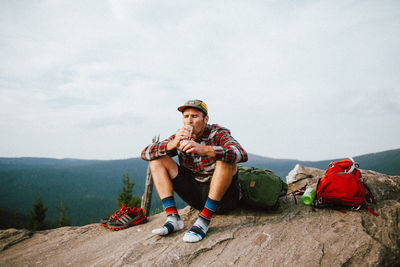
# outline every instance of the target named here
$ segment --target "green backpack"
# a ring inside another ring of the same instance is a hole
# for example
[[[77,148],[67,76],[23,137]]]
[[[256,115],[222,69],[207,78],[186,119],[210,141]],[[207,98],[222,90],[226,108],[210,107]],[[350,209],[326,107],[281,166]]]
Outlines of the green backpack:
[[[286,195],[288,187],[286,183],[281,180],[281,178],[271,171],[253,167],[249,168],[241,166],[238,166],[238,181],[241,188],[242,194],[242,200],[246,206],[253,208],[265,209],[270,208],[277,208],[279,204],[278,200],[280,196]]]

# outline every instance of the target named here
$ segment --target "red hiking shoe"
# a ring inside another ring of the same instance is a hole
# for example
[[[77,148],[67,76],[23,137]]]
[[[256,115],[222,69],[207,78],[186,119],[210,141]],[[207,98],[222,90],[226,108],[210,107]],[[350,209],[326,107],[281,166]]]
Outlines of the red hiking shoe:
[[[132,207],[134,208],[128,208],[128,210],[123,214],[119,216],[116,220],[110,221],[107,223],[107,227],[113,230],[121,230],[137,225],[147,222],[147,219],[144,213],[144,209],[138,208]]]
[[[122,204],[119,210],[118,210],[108,218],[105,218],[100,220],[100,224],[104,227],[107,227],[107,224],[116,220],[121,216],[127,212],[129,208],[130,207],[127,207],[123,204]]]

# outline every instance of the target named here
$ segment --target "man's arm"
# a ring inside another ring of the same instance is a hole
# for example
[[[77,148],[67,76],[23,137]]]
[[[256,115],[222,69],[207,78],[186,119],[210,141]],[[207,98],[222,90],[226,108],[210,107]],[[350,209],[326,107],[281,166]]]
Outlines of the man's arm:
[[[171,141],[175,139],[175,135],[173,135],[167,139],[163,140],[163,141],[151,144],[144,148],[142,152],[141,153],[141,157],[143,160],[150,161],[163,156],[168,155],[172,157],[176,155],[177,155],[176,149],[168,149],[168,145]]]
[[[235,139],[230,135],[230,131],[225,128],[219,128],[216,133],[213,143],[210,145],[206,145],[200,144],[194,141],[188,141],[181,147],[183,151],[204,156],[205,155],[212,157],[214,157],[218,160],[230,163],[246,162],[248,159],[247,153]]]
[[[203,156],[215,157],[216,154],[215,153],[213,146],[200,144],[194,141],[191,140],[184,143],[183,143],[181,147],[184,152],[189,153],[195,154]]]
[[[177,147],[179,147],[181,143],[181,141],[189,138],[188,131],[183,127],[179,129],[178,129],[176,133],[168,138],[160,142],[152,144],[148,146],[142,151],[141,156],[142,159],[148,161],[158,158],[165,155],[168,155],[172,157],[177,155],[177,150],[176,152]]]
[[[220,160],[225,162],[232,163],[246,162],[248,159],[247,153],[242,147],[231,135],[229,130],[221,127],[221,130],[217,132],[216,138],[216,142],[212,146],[214,151],[216,155],[215,156],[216,160]]]

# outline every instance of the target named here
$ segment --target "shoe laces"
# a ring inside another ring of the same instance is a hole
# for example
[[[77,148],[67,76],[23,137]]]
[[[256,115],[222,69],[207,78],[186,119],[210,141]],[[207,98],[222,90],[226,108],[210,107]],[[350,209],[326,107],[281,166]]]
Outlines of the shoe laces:
[[[143,209],[134,207],[131,208],[130,207],[128,213],[132,214],[136,214],[134,215],[142,213],[143,215]]]
[[[122,204],[119,210],[118,210],[112,215],[111,215],[109,219],[110,221],[117,220],[127,212],[129,207],[127,207],[123,204]]]

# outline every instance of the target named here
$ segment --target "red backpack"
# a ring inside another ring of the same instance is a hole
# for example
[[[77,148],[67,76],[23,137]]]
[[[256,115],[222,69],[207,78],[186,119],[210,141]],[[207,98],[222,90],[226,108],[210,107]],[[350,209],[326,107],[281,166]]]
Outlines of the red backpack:
[[[317,198],[316,207],[333,206],[345,206],[357,210],[362,207],[368,208],[366,209],[376,216],[378,215],[367,207],[367,201],[375,203],[376,202],[372,193],[363,181],[361,173],[358,169],[358,164],[351,158],[334,162],[331,162],[323,177],[318,182],[316,190]]]

